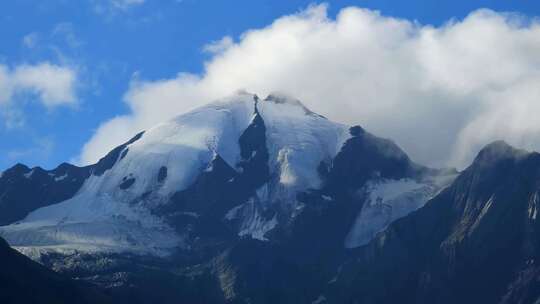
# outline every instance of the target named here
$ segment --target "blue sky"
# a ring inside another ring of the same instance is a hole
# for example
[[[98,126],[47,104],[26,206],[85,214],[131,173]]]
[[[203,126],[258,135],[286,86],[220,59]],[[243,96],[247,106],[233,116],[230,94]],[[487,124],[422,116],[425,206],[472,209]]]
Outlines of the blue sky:
[[[247,30],[266,26],[281,16],[298,12],[314,2],[293,0],[282,1],[242,0],[235,1],[213,0],[146,0],[139,3],[135,0],[84,0],[74,1],[62,0],[40,1],[21,0],[17,1],[1,1],[0,6],[0,64],[12,70],[21,65],[32,65],[45,62],[70,67],[77,72],[76,103],[51,107],[35,101],[40,97],[34,93],[18,94],[11,99],[22,122],[14,126],[0,125],[0,171],[18,162],[50,168],[62,162],[74,159],[101,123],[130,110],[122,100],[133,77],[156,80],[174,77],[179,72],[200,73],[209,55],[203,51],[204,45],[228,35],[235,38]],[[473,10],[486,7],[496,11],[518,12],[528,16],[540,16],[540,5],[538,1],[480,1],[476,0],[460,1],[410,1],[368,0],[364,1],[327,1],[331,18],[343,7],[352,5],[381,11],[383,15],[403,18],[437,26],[452,18],[461,19]]]

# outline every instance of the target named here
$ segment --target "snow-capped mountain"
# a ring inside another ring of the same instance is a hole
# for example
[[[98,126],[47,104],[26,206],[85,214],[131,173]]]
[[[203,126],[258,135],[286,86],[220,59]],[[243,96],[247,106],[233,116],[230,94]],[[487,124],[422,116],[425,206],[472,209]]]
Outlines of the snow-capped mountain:
[[[19,170],[23,173],[22,179],[30,182],[35,173],[51,177],[51,188],[73,179],[69,176],[77,172],[75,190],[66,194],[65,200],[58,199],[43,203],[43,196],[31,197],[33,206],[45,206],[33,210],[23,219],[0,229],[0,234],[14,246],[29,254],[38,250],[110,251],[114,252],[129,251],[141,254],[167,254],[178,248],[189,248],[195,239],[206,233],[212,235],[211,226],[223,226],[237,234],[267,241],[269,231],[286,228],[306,204],[296,199],[299,193],[324,188],[324,170],[332,170],[334,160],[351,138],[361,136],[389,159],[406,157],[395,145],[365,133],[359,126],[354,128],[333,122],[312,112],[295,99],[272,94],[262,101],[252,94],[241,94],[200,108],[138,134],[131,140],[115,149],[95,165],[83,168],[74,167],[61,173],[43,173],[39,168]],[[347,247],[356,247],[365,243],[392,221],[422,206],[441,186],[418,166],[417,171],[401,176],[377,176],[381,173],[372,169],[370,181],[360,190],[367,193],[367,202],[359,211],[356,221],[343,241]],[[322,199],[331,203],[334,199],[331,195],[321,194]],[[1,181],[14,179],[8,174],[3,174]],[[208,197],[220,192],[220,197]],[[50,184],[36,185],[46,187]]]
[[[19,251],[65,275],[100,286],[117,303],[505,303],[536,303],[540,295],[539,239],[540,154],[515,149],[502,142],[493,142],[480,152],[471,166],[462,172],[432,169],[416,164],[392,141],[374,136],[361,127],[338,124],[312,112],[295,99],[278,95],[260,99],[256,95],[242,94],[207,105],[140,133],[110,152],[94,165],[80,167],[64,164],[51,171],[18,165],[0,174],[0,235]]]
[[[200,283],[208,288],[208,302],[235,301],[260,288],[257,272],[272,269],[266,276],[271,286],[286,277],[311,276],[305,283],[312,287],[323,282],[318,273],[333,274],[345,252],[366,245],[394,221],[418,209],[452,182],[458,172],[430,169],[416,164],[393,142],[372,135],[359,126],[348,126],[333,122],[311,111],[296,99],[276,94],[260,99],[256,95],[240,94],[204,106],[137,134],[130,140],[114,149],[94,165],[79,167],[65,164],[51,171],[18,165],[0,175],[0,210],[7,210],[0,233],[16,249],[54,269],[95,283],[123,294],[124,287],[145,294],[130,300],[146,302],[152,296],[144,291],[161,287],[173,303],[180,299],[201,302],[200,295],[191,294],[191,288],[182,289],[162,283],[180,280],[185,287]],[[138,277],[141,273],[148,274],[149,269],[154,269],[151,282]],[[316,294],[306,293],[298,301],[305,302]],[[266,293],[255,293],[253,297],[262,297]],[[251,260],[259,255],[268,259]],[[182,269],[173,274],[170,269]],[[299,283],[290,281],[290,287]]]

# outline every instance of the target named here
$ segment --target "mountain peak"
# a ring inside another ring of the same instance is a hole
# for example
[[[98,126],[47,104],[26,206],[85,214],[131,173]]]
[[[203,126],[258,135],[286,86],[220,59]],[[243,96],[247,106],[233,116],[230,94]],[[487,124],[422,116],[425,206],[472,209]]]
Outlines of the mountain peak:
[[[264,100],[264,101],[268,101],[273,102],[279,104],[290,104],[301,105],[301,102],[297,99],[283,93],[273,92],[268,95]]]
[[[285,94],[281,93],[275,93],[275,92],[270,94],[262,101],[267,102],[271,102],[277,104],[286,104],[302,108],[304,111],[306,115],[314,115],[325,118],[323,116],[315,113],[305,106],[300,100]]]
[[[361,126],[357,125],[350,127],[349,130],[350,135],[354,137],[363,135],[365,132],[365,131]]]
[[[21,163],[17,163],[17,164],[5,171],[8,172],[21,172],[25,173],[30,171],[32,169],[27,166]]]
[[[521,158],[529,153],[528,151],[520,149],[515,148],[502,140],[498,140],[489,144],[482,148],[476,157],[473,163],[478,163],[487,164],[501,160]]]

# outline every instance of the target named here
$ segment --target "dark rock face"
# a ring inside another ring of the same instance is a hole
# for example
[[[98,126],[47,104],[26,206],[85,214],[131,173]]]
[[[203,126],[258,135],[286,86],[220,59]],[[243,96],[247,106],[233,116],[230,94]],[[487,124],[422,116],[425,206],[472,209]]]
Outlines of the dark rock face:
[[[100,176],[106,171],[112,168],[116,162],[122,159],[127,155],[128,151],[127,146],[133,143],[143,137],[144,131],[139,133],[127,142],[117,147],[110,152],[104,157],[99,160],[95,165],[91,166],[92,168],[91,172],[93,175]]]
[[[214,239],[219,238],[230,239],[236,237],[232,228],[222,220],[226,212],[234,207],[244,203],[255,194],[255,190],[270,179],[268,164],[269,155],[266,145],[266,128],[264,122],[259,114],[255,103],[253,121],[243,133],[239,139],[241,158],[235,169],[225,162],[221,156],[216,153],[214,158],[197,178],[193,184],[187,188],[174,194],[170,203],[159,209],[156,213],[168,219],[170,223],[180,231],[184,231],[187,226],[191,232],[190,236],[200,239],[209,238]]]
[[[163,166],[162,168],[161,166],[158,172],[158,178],[157,176],[158,182],[162,182],[166,179],[168,174],[168,170],[167,167]]]
[[[298,195],[298,200],[305,204],[304,210],[293,223],[289,237],[291,241],[290,246],[298,252],[297,257],[301,260],[323,265],[335,262],[345,253],[343,249],[344,237],[350,229],[366,198],[360,190],[369,179],[386,178],[392,179],[411,178],[416,179],[421,177],[426,169],[411,162],[404,152],[391,141],[376,137],[366,132],[360,127],[353,127],[350,131],[352,136],[345,144],[330,164],[323,163],[318,167],[323,179],[323,186],[319,189],[313,189]]]
[[[97,303],[113,303],[110,297],[103,294],[94,286],[81,282],[73,281],[59,274],[54,272],[39,264],[10,248],[8,244],[2,239],[0,239],[0,285],[0,302],[7,304],[27,304],[72,303],[86,304]]]
[[[345,303],[394,303],[399,299],[399,303],[531,303],[540,296],[537,260],[539,253],[539,224],[536,217],[540,186],[540,154],[516,150],[500,141],[488,146],[479,153],[473,164],[462,173],[452,185],[413,214],[397,221],[367,246],[358,250],[353,260],[343,266],[338,282],[331,287],[332,302]]]
[[[29,213],[34,210],[42,207],[60,202],[70,198],[79,190],[83,183],[89,175],[90,171],[88,167],[82,168],[67,164],[63,164],[53,170],[48,171],[38,167],[31,169],[23,165],[19,164],[5,171],[0,178],[0,225],[6,225],[22,219]]]
[[[266,127],[262,118],[257,109],[257,100],[255,106],[255,115],[252,122],[240,137],[239,139],[239,143],[242,159],[238,165],[242,172],[241,176],[239,177],[241,186],[246,186],[254,190],[262,185],[269,180],[269,169],[268,165],[269,155],[266,144]]]
[[[316,297],[318,292],[316,288],[324,274],[318,273],[310,267],[298,263],[290,257],[291,253],[280,245],[247,238],[238,241],[235,245],[228,248],[212,260],[212,271],[220,278],[226,287],[223,291],[225,303],[309,303]]]
[[[125,178],[119,186],[120,189],[124,190],[128,189],[135,183],[136,179],[132,177],[128,177],[130,178]]]
[[[350,196],[350,192],[358,189],[366,183],[369,179],[378,178],[398,179],[408,177],[416,177],[420,172],[420,167],[412,163],[404,152],[399,147],[389,140],[378,138],[366,132],[361,127],[357,126],[351,128],[350,132],[352,136],[344,145],[341,150],[332,162],[332,166],[327,174],[323,190],[326,194],[341,196],[341,195]]]

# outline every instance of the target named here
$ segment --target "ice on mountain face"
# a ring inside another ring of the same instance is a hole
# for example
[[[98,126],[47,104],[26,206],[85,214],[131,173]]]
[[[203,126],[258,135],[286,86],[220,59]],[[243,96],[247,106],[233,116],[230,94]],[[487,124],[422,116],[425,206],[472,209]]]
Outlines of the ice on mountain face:
[[[250,198],[246,203],[237,206],[228,211],[225,216],[224,219],[228,221],[232,221],[236,220],[240,222],[238,226],[238,236],[246,236],[263,241],[267,241],[265,234],[277,226],[278,222],[275,214],[272,214],[272,216],[264,215],[264,209],[268,207],[269,197],[269,184],[265,184],[258,189],[257,188],[255,197]]]
[[[439,188],[432,183],[419,183],[410,179],[403,179],[399,180],[384,180],[368,182],[364,188],[368,196],[362,208],[348,234],[345,240],[345,248],[355,248],[366,244],[379,232],[383,231],[392,222],[423,206],[435,193]]]
[[[321,181],[317,169],[321,162],[334,158],[341,148],[343,144],[349,137],[348,126],[335,123],[328,120],[307,110],[299,101],[284,96],[270,96],[258,104],[259,112],[267,127],[267,139],[270,158],[270,164],[271,175],[279,177],[270,184],[270,199],[280,199],[284,201],[293,201],[297,192],[306,189],[319,187]]]
[[[238,142],[239,137],[248,125],[254,110],[253,96],[249,95],[236,96],[234,101],[214,103],[180,116],[174,120],[158,126],[147,131],[141,139],[128,146],[129,150],[126,156],[115,164],[113,168],[105,173],[96,186],[100,192],[112,193],[116,199],[127,200],[134,199],[144,193],[157,190],[161,194],[165,196],[171,192],[181,190],[189,186],[200,172],[201,168],[207,165],[217,153],[233,168],[238,161],[240,153]],[[126,191],[115,191],[117,187],[127,175],[135,178],[136,187],[132,187]],[[167,178],[157,185],[157,178],[163,171],[163,167],[167,168]]]
[[[263,215],[260,205],[252,198],[247,202],[232,209],[225,215],[225,219],[229,221],[236,220],[240,220],[238,235],[242,237],[246,236],[263,241],[269,240],[265,237],[266,233],[275,228],[278,223],[275,215],[269,217]]]
[[[181,240],[172,229],[165,224],[158,218],[150,214],[146,209],[120,202],[115,202],[105,195],[96,197],[84,191],[80,194],[71,199],[61,203],[41,208],[31,213],[22,221],[8,226],[0,227],[0,234],[13,246],[22,250],[28,247],[38,250],[63,252],[67,250],[88,251],[103,251],[112,252],[131,251],[143,254],[165,255],[172,248],[181,246]]]
[[[168,255],[171,249],[181,246],[181,241],[175,233],[166,226],[149,228],[142,226],[139,222],[126,220],[120,217],[89,222],[63,223],[35,222],[28,225],[24,223],[3,227],[1,233],[12,246],[23,253],[31,253],[35,255],[47,252],[56,252],[60,253],[73,252],[103,252],[116,253],[130,251],[141,255],[145,254],[163,256]]]
[[[534,195],[529,199],[528,214],[529,218],[532,220],[536,220],[537,216],[538,208],[539,203],[540,205],[540,196],[538,191],[534,193]]]
[[[58,182],[63,180],[67,178],[68,176],[67,172],[66,174],[59,176],[54,178],[55,181]]]
[[[146,131],[140,139],[128,145],[119,155],[113,166],[98,176],[94,175],[87,179],[77,194],[67,201],[35,210],[22,221],[17,224],[0,227],[0,234],[13,246],[21,248],[32,247],[47,250],[59,249],[64,250],[93,250],[97,248],[111,252],[128,250],[138,253],[162,254],[172,248],[182,245],[182,241],[175,232],[160,219],[150,212],[152,206],[140,198],[151,191],[158,200],[157,204],[165,203],[172,194],[189,186],[205,166],[218,154],[233,168],[240,159],[239,137],[247,127],[252,117],[254,109],[253,95],[241,95],[230,99],[210,104]],[[129,186],[125,183],[129,180]]]
[[[326,298],[325,296],[321,295],[319,295],[318,298],[313,301],[312,304],[321,304],[325,303],[327,299]]]
[[[31,171],[23,175],[24,177],[28,179],[31,178],[35,171],[33,168]]]
[[[318,169],[321,162],[333,159],[340,150],[343,144],[350,136],[348,126],[337,124],[311,112],[298,101],[287,97],[273,95],[257,103],[258,112],[265,125],[267,142],[266,147],[269,154],[269,166],[271,179],[256,191],[255,197],[245,204],[236,207],[229,211],[225,217],[226,220],[240,220],[238,236],[249,236],[261,240],[267,240],[266,233],[279,225],[277,217],[267,215],[267,210],[279,210],[280,214],[285,214],[285,218],[294,218],[301,210],[300,203],[296,201],[296,196],[299,191],[303,191],[309,188],[319,188],[321,182]]]

